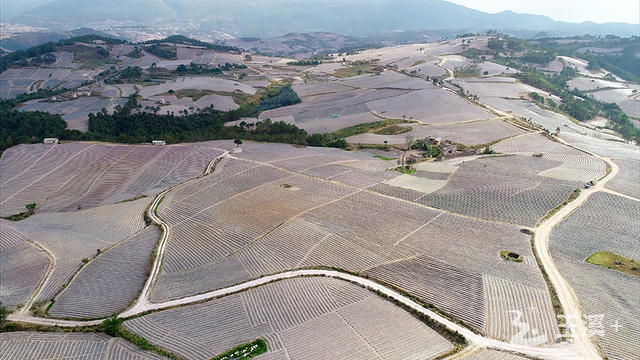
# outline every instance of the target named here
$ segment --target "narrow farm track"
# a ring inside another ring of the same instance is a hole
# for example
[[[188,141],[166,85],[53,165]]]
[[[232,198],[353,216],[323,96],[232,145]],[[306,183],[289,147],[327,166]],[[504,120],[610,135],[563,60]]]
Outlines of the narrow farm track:
[[[463,335],[469,343],[468,348],[452,358],[458,358],[463,354],[469,354],[478,349],[486,348],[522,354],[543,359],[602,359],[598,345],[588,334],[578,299],[553,262],[548,246],[551,232],[555,226],[586,202],[591,195],[599,191],[610,192],[603,186],[620,172],[618,166],[610,160],[591,153],[611,165],[611,172],[589,190],[582,191],[579,197],[560,210],[536,228],[534,240],[537,255],[550,279],[551,284],[556,291],[567,317],[578,319],[572,325],[572,341],[558,344],[543,346],[509,343],[483,336],[422,306],[403,294],[367,278],[332,270],[308,269],[294,270],[266,276],[228,287],[205,293],[159,303],[150,303],[149,293],[159,273],[170,229],[167,223],[157,216],[155,212],[167,193],[179,186],[194,180],[194,179],[168,189],[159,194],[148,209],[147,214],[163,231],[151,270],[139,297],[131,307],[117,316],[121,318],[133,317],[148,311],[154,311],[201,302],[240,292],[276,281],[300,277],[318,276],[335,278],[357,284],[372,290],[407,307],[418,313],[425,315],[448,328]],[[61,327],[76,327],[98,325],[103,320],[79,321],[33,317],[24,310],[9,316],[9,320],[18,322]],[[224,151],[207,166],[204,175],[210,173],[216,162],[229,155],[229,151]]]

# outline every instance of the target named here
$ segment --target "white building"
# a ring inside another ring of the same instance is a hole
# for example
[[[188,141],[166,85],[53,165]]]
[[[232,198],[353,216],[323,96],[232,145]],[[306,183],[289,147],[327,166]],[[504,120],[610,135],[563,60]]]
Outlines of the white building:
[[[166,145],[166,141],[162,140],[153,140],[152,143],[153,146],[164,146]]]
[[[44,144],[57,144],[59,143],[59,139],[57,138],[45,138],[43,141]]]

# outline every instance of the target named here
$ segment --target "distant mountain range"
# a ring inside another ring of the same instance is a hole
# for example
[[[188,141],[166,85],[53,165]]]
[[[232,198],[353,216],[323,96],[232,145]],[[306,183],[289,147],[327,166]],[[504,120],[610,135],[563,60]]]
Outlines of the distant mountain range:
[[[516,32],[519,36],[532,35],[542,31],[563,36],[589,34],[613,34],[623,36],[638,35],[639,25],[618,23],[597,24],[592,22],[576,23],[559,22],[545,16],[515,13],[510,11],[492,14],[471,9],[442,0],[224,0],[120,0],[98,1],[76,0],[23,0],[26,11],[20,12],[15,0],[4,0],[8,5],[3,5],[4,21],[54,28],[58,26],[79,27],[97,23],[130,22],[137,25],[170,27],[174,24],[181,25],[190,24],[202,31],[221,31],[236,37],[274,37],[294,32],[331,32],[349,35],[369,34],[402,30],[436,30],[452,29],[468,31],[485,31],[491,29]]]

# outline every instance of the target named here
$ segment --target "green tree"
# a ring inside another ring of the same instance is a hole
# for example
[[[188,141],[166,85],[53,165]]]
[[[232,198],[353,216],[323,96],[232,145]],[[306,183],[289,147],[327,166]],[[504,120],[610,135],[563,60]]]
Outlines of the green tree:
[[[6,307],[6,306],[3,305],[1,301],[0,303],[0,328],[2,328],[5,324],[8,315],[8,311]]]
[[[235,139],[234,142],[237,146],[238,147],[244,142],[240,139]]]
[[[37,204],[35,203],[29,203],[31,204],[26,204],[25,206],[29,214],[34,214]]]

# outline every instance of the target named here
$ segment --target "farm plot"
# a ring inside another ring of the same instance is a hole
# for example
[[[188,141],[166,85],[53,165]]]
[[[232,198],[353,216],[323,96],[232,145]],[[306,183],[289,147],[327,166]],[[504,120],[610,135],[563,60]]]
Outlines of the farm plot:
[[[365,274],[404,289],[424,300],[435,305],[442,310],[463,321],[474,328],[479,330],[483,329],[485,324],[483,286],[482,277],[474,273],[459,269],[438,260],[422,256],[414,259],[405,260],[379,266],[366,271]]]
[[[10,332],[8,333],[0,333],[0,358],[8,360],[66,359],[75,360],[93,359],[98,360],[139,360],[148,359],[159,360],[164,358],[153,353],[141,350],[134,345],[120,338],[113,338],[103,334],[87,333],[55,333],[33,332]]]
[[[564,140],[573,145],[605,157],[609,157],[636,160],[640,158],[640,151],[637,146],[617,141],[612,141],[583,135],[579,133],[565,132],[561,132],[560,137]]]
[[[24,303],[33,292],[42,279],[49,264],[49,260],[45,254],[33,244],[29,242],[27,238],[12,228],[8,221],[0,220],[0,302],[11,310],[17,306]]]
[[[590,134],[594,136],[603,136],[601,132],[595,132],[585,127],[575,124],[564,115],[548,110],[539,108],[536,104],[526,100],[517,100],[498,97],[486,97],[481,101],[495,109],[505,112],[508,114],[523,118],[543,128],[550,132],[554,132],[557,128],[561,128],[561,133],[569,133]]]
[[[459,143],[469,145],[479,145],[488,143],[518,135],[526,132],[502,120],[494,118],[494,119],[451,124],[442,124],[428,125],[408,124],[399,126],[407,126],[411,127],[411,131],[397,135],[382,135],[370,133],[366,133],[352,136],[346,139],[348,143],[365,144],[384,144],[384,140],[389,144],[399,145],[406,142],[406,136],[411,136],[415,139],[421,139],[431,136],[450,140]]]
[[[233,92],[238,90],[251,95],[256,94],[256,89],[250,86],[234,81],[211,77],[182,77],[184,78],[179,78],[174,81],[170,81],[163,84],[144,87],[140,90],[140,95],[145,98],[148,98],[152,96],[166,93],[170,90],[178,91],[187,89],[204,90],[228,92]]]
[[[465,91],[469,91],[471,94],[479,96],[482,102],[487,98],[497,97],[500,98],[506,98],[517,99],[521,96],[526,95],[531,92],[536,92],[549,97],[550,94],[546,92],[526,84],[515,82],[509,78],[499,78],[492,78],[489,82],[484,79],[471,78],[467,79],[457,79],[453,82],[462,87]]]
[[[619,88],[615,89],[603,90],[591,92],[592,95],[598,100],[605,102],[612,102],[617,103],[626,100],[634,94],[634,89],[628,88]],[[640,101],[636,100],[636,104],[640,105]]]
[[[405,174],[399,176],[387,181],[386,184],[393,186],[416,191],[417,192],[422,193],[422,195],[434,192],[445,186],[447,183],[447,179],[433,179]]]
[[[516,226],[471,219],[431,209],[411,202],[424,194],[417,191],[380,184],[381,177],[369,184],[362,174],[397,176],[394,172],[384,171],[386,163],[365,152],[343,152],[332,149],[298,148],[287,145],[249,143],[247,150],[237,156],[246,159],[229,158],[219,163],[214,174],[176,188],[167,194],[160,207],[159,214],[171,228],[162,270],[151,294],[151,300],[156,302],[204,292],[245,281],[265,275],[298,268],[324,266],[364,273],[401,287],[469,323],[481,332],[491,323],[492,336],[505,338],[512,333],[507,315],[501,311],[499,294],[510,294],[510,304],[521,304],[530,292],[544,306],[546,289],[534,261],[520,263],[508,262],[500,258],[500,252],[506,250],[518,252],[527,259],[533,258],[528,237]],[[420,170],[415,179],[446,181],[450,173],[461,171],[457,166],[438,163]],[[527,164],[528,156],[518,163],[500,163],[485,171],[512,174],[526,164],[532,174],[557,163],[545,160],[543,165]],[[487,292],[482,276],[490,276],[503,284],[519,283],[524,287],[518,291],[502,286],[500,292]],[[546,335],[554,328],[544,313],[548,308],[542,306],[531,315]],[[485,317],[485,306],[491,300],[495,305],[491,317]],[[347,184],[348,176],[354,176],[354,184]],[[287,170],[270,167],[266,162]],[[358,189],[366,181],[367,189]]]
[[[451,349],[450,343],[408,313],[365,289],[336,279],[320,278],[301,278],[280,281],[201,304],[163,311],[124,322],[126,328],[160,346],[188,359],[208,359],[238,345],[262,338],[268,342],[269,352],[261,357],[280,358],[285,351],[288,359],[368,359],[375,357],[386,359],[417,359],[432,358]]]
[[[589,63],[585,60],[574,58],[566,56],[557,56],[555,60],[551,61],[544,69],[557,72],[561,72],[564,67],[567,66],[577,69],[580,74],[589,77],[597,77],[602,78],[608,73],[604,70],[596,70],[592,71],[587,69]]]
[[[310,96],[326,94],[342,92],[348,91],[354,88],[346,86],[333,81],[323,81],[321,82],[298,84],[292,86],[292,89],[304,100],[305,97]]]
[[[456,95],[433,86],[419,91],[413,91],[403,95],[391,97],[369,102],[367,104],[368,109],[382,116],[390,118],[398,118],[416,120],[422,123],[429,124],[435,124],[454,123],[492,118],[495,117],[491,113],[467,101]]]
[[[502,157],[484,158],[462,164],[445,187],[420,199],[420,203],[455,212],[468,215],[526,225],[533,225],[549,211],[567,199],[570,193],[581,184],[574,182],[564,181],[536,175],[542,171],[558,166],[558,162],[527,156],[508,156]]]
[[[228,257],[266,236],[292,218],[313,208],[334,200],[354,191],[331,183],[320,184],[316,181],[301,176],[287,177],[284,172],[270,168],[260,167],[214,185],[214,189],[228,189],[232,191],[221,191],[225,197],[211,196],[203,201],[177,202],[175,197],[167,199],[163,202],[162,214],[166,213],[172,227],[163,264],[163,271],[154,291],[158,296],[181,295],[175,291],[182,291],[188,287],[190,293],[231,285],[236,281],[238,276],[248,276],[242,265],[236,262],[234,257]],[[193,277],[206,277],[200,281],[191,281],[185,284],[175,283],[175,279],[185,276],[190,273]],[[238,270],[235,274],[224,271],[220,268],[231,266]],[[198,271],[193,274],[200,266],[208,271]],[[171,286],[180,286],[174,291]]]
[[[580,155],[584,154],[583,152],[555,141],[550,140],[540,133],[531,133],[505,140],[498,143],[493,146],[493,149],[498,152],[508,154],[522,153],[529,154],[553,154],[576,155]]]
[[[606,174],[606,164],[600,159],[587,154],[577,155],[545,154],[544,158],[555,161],[560,162],[560,166],[542,171],[537,175],[549,177],[561,180],[581,182],[597,181]]]
[[[436,64],[440,61],[436,58],[428,58],[426,59],[418,59],[409,67],[405,70],[412,71],[416,71],[418,75],[424,76],[435,77],[441,77],[448,72]],[[425,61],[421,64],[420,61]]]
[[[556,263],[576,293],[588,319],[602,318],[602,327],[596,327],[596,339],[600,341],[606,355],[615,359],[634,359],[640,351],[640,345],[637,340],[637,329],[640,324],[637,316],[640,303],[637,295],[640,291],[640,283],[635,276],[623,273],[585,262],[586,258],[597,251],[607,251],[635,260],[640,259],[640,249],[638,245],[638,230],[640,215],[640,204],[635,201],[600,192],[595,194],[581,207],[555,228],[551,236],[550,249]]]
[[[390,97],[405,93],[403,90],[388,89],[368,90],[356,89],[347,91],[309,96],[305,97],[301,103],[294,105],[262,112],[259,117],[260,121],[269,118],[275,121],[282,120],[294,123],[309,132],[330,132],[345,127],[367,122],[381,121],[370,113],[365,103],[369,101]]]
[[[361,75],[337,81],[337,83],[347,86],[363,89],[387,89],[410,90],[424,89],[434,87],[430,82],[419,78],[407,76],[391,70],[387,70],[377,75]]]
[[[485,296],[485,306],[488,320],[485,324],[484,333],[493,337],[526,344],[537,345],[541,343],[555,343],[560,334],[548,291],[540,288],[533,288],[519,283],[483,275],[483,280]],[[531,333],[523,334],[519,325],[513,323],[525,323],[530,326]]]
[[[636,118],[640,118],[640,98],[636,97],[635,99],[630,99],[619,101],[618,104],[622,109],[626,113],[631,117]],[[634,123],[636,127],[640,127],[640,125],[637,121]]]
[[[378,63],[386,65],[395,63],[407,59],[421,56],[421,51],[431,44],[411,44],[407,45],[403,45],[388,47],[377,49],[370,49],[361,51],[355,54],[345,56],[348,61],[364,61],[376,59]]]
[[[206,95],[196,100],[190,97],[185,97],[179,98],[175,96],[155,96],[148,98],[158,103],[162,103],[160,110],[161,113],[180,113],[186,110],[191,111],[195,109],[200,109],[211,106],[220,111],[228,111],[237,109],[239,106],[236,104],[231,96],[225,96],[214,94]]]
[[[620,159],[614,159],[613,161],[619,166],[620,170],[618,174],[610,181],[605,186],[610,189],[626,195],[640,199],[640,161],[636,160]]]
[[[25,204],[38,203],[38,211],[72,211],[80,208],[86,209],[99,204],[121,201],[141,195],[152,195],[161,190],[201,174],[209,161],[219,154],[220,150],[204,145],[181,145],[161,147],[117,145],[102,145],[82,143],[69,143],[50,146],[39,144],[19,146],[8,150],[0,162],[0,175],[2,207],[2,216],[7,216],[24,211]]]
[[[85,267],[78,274],[56,299],[49,312],[50,315],[60,317],[85,318],[97,318],[106,317],[122,310],[135,299],[145,282],[151,254],[162,234],[156,226],[151,226],[112,248],[92,261]]]
[[[583,77],[577,77],[570,80],[567,83],[571,89],[578,88],[576,89],[584,91],[597,90],[607,88],[626,88],[625,84],[617,82],[600,79],[595,79]]]
[[[50,299],[57,293],[62,285],[66,283],[80,266],[82,259],[95,255],[98,249],[102,251],[134,235],[145,227],[143,213],[151,199],[141,199],[136,201],[99,207],[70,213],[43,213],[34,215],[24,220],[11,224],[15,229],[43,247],[56,259],[55,266],[39,297],[43,301]]]

